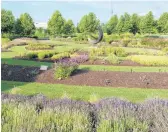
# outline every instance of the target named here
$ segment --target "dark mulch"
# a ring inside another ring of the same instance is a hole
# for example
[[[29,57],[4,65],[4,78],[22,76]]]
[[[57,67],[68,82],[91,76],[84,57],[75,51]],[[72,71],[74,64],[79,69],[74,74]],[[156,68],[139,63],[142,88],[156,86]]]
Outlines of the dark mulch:
[[[2,80],[11,80],[15,81],[32,82],[60,84],[77,85],[95,86],[114,87],[119,87],[140,88],[153,88],[168,89],[168,73],[144,73],[132,72],[134,73],[128,72],[118,72],[98,71],[89,71],[79,70],[70,77],[66,79],[62,80],[60,80],[54,79],[54,73],[53,69],[50,69],[44,72],[40,72],[38,67],[26,67],[16,66],[2,65]]]
[[[140,73],[120,72],[116,72],[98,71],[79,71],[74,75],[67,79],[61,80],[55,80],[54,77],[53,73],[53,69],[51,69],[41,74],[36,78],[36,82],[47,83],[57,83],[73,85],[78,85],[97,86],[102,86],[121,87],[140,88],[157,88],[168,89],[168,73]]]
[[[10,65],[2,64],[1,67],[1,78],[2,80],[15,81],[19,81],[28,82],[35,81],[35,77],[40,73],[39,67],[26,67],[18,66]]]

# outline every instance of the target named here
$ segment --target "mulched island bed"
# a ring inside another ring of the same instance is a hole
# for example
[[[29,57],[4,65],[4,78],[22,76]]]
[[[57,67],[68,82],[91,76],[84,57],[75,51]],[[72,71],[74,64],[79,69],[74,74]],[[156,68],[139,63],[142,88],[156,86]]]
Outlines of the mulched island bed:
[[[140,88],[153,88],[168,89],[168,73],[154,73],[132,72],[134,73],[128,72],[118,72],[98,71],[86,71],[78,70],[75,74],[68,78],[63,80],[58,80],[54,79],[53,69],[50,69],[46,71],[42,72],[39,71],[39,68],[35,67],[26,67],[18,66],[2,65],[2,80],[18,81],[25,82],[29,82],[50,83],[62,84],[75,85],[83,85],[90,86],[119,87]]]

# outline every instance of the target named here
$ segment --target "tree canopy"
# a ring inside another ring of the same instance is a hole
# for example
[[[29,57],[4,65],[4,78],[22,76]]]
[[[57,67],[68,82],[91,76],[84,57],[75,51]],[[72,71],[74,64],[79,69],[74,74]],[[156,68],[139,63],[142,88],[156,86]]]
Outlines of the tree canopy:
[[[15,19],[11,11],[3,9],[1,11],[1,29],[2,33],[5,33],[12,32],[14,28]]]
[[[18,33],[23,35],[26,36],[33,35],[35,31],[35,27],[32,17],[27,13],[23,13],[25,14],[21,14],[19,19],[17,19],[15,27],[17,33],[18,31]]]
[[[117,31],[117,27],[118,19],[117,15],[114,15],[114,17],[113,15],[107,23],[107,34],[116,33]]]
[[[64,34],[69,35],[74,33],[75,31],[75,27],[72,20],[71,21],[70,19],[66,21],[64,27]]]
[[[65,19],[63,18],[61,13],[57,10],[58,11],[55,11],[51,17],[48,22],[48,28],[47,26],[50,35],[54,36],[61,35],[64,31]]]
[[[88,15],[84,15],[81,19],[78,25],[78,27],[80,31],[80,32],[84,33],[89,32],[95,32],[99,25],[100,25],[100,21],[99,21],[94,13],[90,12]]]

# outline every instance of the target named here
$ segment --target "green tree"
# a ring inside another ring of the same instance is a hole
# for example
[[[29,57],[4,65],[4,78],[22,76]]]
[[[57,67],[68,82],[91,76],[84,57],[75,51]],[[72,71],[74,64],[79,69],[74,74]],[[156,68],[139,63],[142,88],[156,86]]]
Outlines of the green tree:
[[[11,33],[13,31],[15,19],[11,11],[3,9],[1,11],[1,29],[2,33]]]
[[[164,12],[166,13],[163,13],[160,17],[158,21],[158,29],[159,33],[167,33],[167,27],[166,27],[168,20],[168,12]]]
[[[121,34],[119,33],[123,32],[124,22],[124,17],[125,16],[121,15],[116,28],[118,33]]]
[[[153,14],[151,11],[143,17],[141,21],[140,27],[141,29],[140,28],[141,32],[142,33],[156,33],[157,32],[156,25],[156,20],[155,22]]]
[[[22,28],[20,19],[17,19],[15,22],[14,26],[14,30],[16,34],[21,34],[19,35],[23,34],[23,28]]]
[[[135,34],[140,32],[139,25],[140,27],[140,16],[139,18],[138,14],[134,13],[131,17],[131,25],[132,23],[131,31],[134,35]]]
[[[80,32],[84,33],[91,32],[95,32],[97,28],[100,24],[100,22],[97,18],[95,14],[91,12],[92,13],[87,14],[89,15],[84,15],[80,21],[78,27],[79,25],[79,28]]]
[[[27,13],[23,13],[25,14],[21,14],[20,17],[16,22],[15,28],[15,32],[17,32],[22,35],[27,36],[33,35],[35,31],[35,27],[32,17]],[[18,30],[20,31],[17,31]]]
[[[49,18],[48,24],[48,28],[49,34],[53,36],[57,36],[63,34],[64,30],[65,20],[62,16],[62,15],[58,10],[56,11],[55,11],[50,19]]]
[[[37,36],[39,38],[43,38],[47,37],[47,31],[41,27],[39,28],[37,28],[35,32],[35,36]]]
[[[165,26],[165,33],[168,33],[168,20]]]
[[[115,15],[111,17],[107,24],[107,34],[116,33],[117,31],[116,26],[117,28],[118,19],[117,15]]]
[[[124,16],[124,24],[122,30],[122,32],[130,32],[132,27],[131,18],[129,14],[127,13],[125,13]]]
[[[64,29],[64,34],[69,35],[73,34],[74,32],[75,34],[75,27],[72,20],[69,19],[69,20],[65,22]]]
[[[107,33],[107,24],[101,23],[101,28],[102,26],[103,33]]]

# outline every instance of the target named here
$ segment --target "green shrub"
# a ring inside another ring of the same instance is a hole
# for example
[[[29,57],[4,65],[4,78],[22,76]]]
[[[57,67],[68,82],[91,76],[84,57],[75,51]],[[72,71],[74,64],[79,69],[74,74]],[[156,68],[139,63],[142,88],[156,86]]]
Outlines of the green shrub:
[[[118,47],[112,47],[108,46],[108,47],[103,46],[99,48],[94,49],[96,48],[91,49],[89,53],[89,56],[108,56],[110,54],[114,54],[119,57],[123,57],[127,56],[127,55],[126,51],[122,48]]]
[[[127,32],[128,33],[124,33],[119,36],[122,38],[133,38],[134,36],[134,34]]]
[[[8,38],[1,38],[2,44],[2,45],[6,44],[11,40]]]
[[[41,50],[52,49],[52,46],[47,44],[42,44],[32,43],[25,47],[27,50]]]
[[[143,38],[141,41],[141,45],[148,47],[161,48],[168,46],[168,39],[158,38]]]
[[[126,58],[129,59],[135,62],[139,63],[143,65],[152,66],[168,66],[168,57],[166,56],[156,56],[142,55],[133,55]]]
[[[131,41],[132,40],[128,38],[124,38],[122,41],[122,45],[123,47],[127,47],[128,45]]]
[[[69,58],[70,57],[70,53],[68,52],[62,52],[64,53],[60,53],[52,56],[51,59],[53,60],[57,60],[65,58]]]
[[[168,47],[166,47],[161,50],[167,54],[168,52]]]
[[[67,78],[78,68],[78,64],[76,63],[65,61],[67,62],[60,62],[55,64],[55,70],[54,75],[56,79],[62,79]]]
[[[41,52],[39,53],[38,54],[38,59],[40,59],[40,60],[45,58],[46,57],[46,53],[42,52]]]
[[[106,60],[110,63],[113,64],[118,64],[119,62],[119,61],[118,57],[114,54],[112,54],[108,55],[105,59]]]
[[[37,58],[38,57],[38,53],[36,52],[29,52],[29,54],[28,52],[26,56],[30,59]]]

